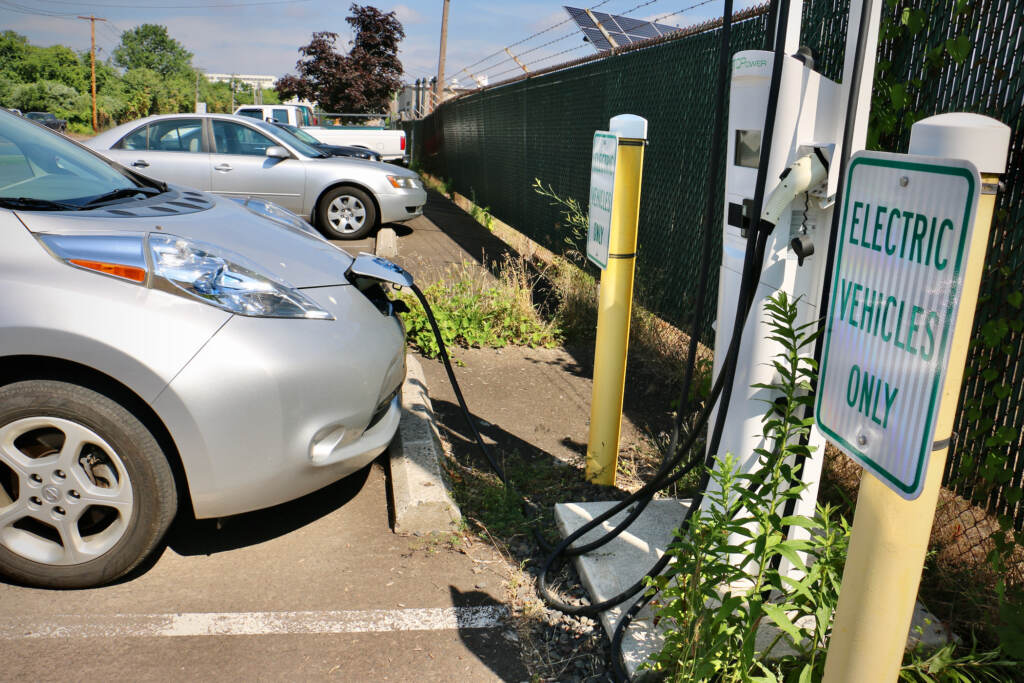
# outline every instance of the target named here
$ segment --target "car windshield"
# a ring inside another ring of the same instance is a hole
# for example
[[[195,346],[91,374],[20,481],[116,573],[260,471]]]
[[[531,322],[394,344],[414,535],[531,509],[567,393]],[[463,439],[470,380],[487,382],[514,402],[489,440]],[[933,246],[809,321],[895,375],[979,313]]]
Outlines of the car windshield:
[[[253,123],[272,135],[282,139],[300,153],[306,156],[316,158],[321,158],[328,156],[321,151],[303,141],[293,134],[280,126],[262,121],[254,121]]]
[[[278,127],[290,133],[295,137],[304,142],[310,145],[316,146],[322,143],[316,138],[300,128],[287,124],[278,124]]]
[[[52,118],[56,118],[52,114],[40,112],[28,112],[25,116],[30,119],[37,120],[44,120]]]
[[[144,194],[153,194],[153,189],[69,140],[16,116],[3,112],[0,116],[0,206],[30,210],[77,209],[100,197],[123,195],[126,200],[133,195],[132,189]]]

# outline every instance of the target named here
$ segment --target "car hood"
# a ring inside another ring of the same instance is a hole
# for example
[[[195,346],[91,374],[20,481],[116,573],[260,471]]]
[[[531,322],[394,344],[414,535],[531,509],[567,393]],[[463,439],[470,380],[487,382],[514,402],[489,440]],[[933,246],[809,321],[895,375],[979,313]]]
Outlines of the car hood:
[[[209,208],[181,212],[179,195],[173,190],[150,200],[115,204],[92,210],[63,212],[17,211],[19,217],[29,230],[35,233],[74,234],[148,233],[153,232],[176,235],[205,243],[241,255],[266,274],[299,288],[349,284],[344,275],[354,260],[349,254],[321,238],[277,223],[254,213],[231,200],[203,194]],[[121,216],[110,210],[151,214],[161,206],[170,206],[169,201],[177,201],[174,214],[162,212],[151,215]]]

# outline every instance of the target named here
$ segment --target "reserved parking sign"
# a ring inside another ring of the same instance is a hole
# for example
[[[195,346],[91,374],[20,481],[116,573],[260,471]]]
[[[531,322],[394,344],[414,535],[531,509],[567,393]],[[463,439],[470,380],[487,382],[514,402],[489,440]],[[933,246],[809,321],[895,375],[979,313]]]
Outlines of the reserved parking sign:
[[[610,244],[610,234],[618,145],[618,134],[606,131],[595,131],[592,149],[592,169],[590,189],[587,252],[588,259],[603,270],[607,267]]]

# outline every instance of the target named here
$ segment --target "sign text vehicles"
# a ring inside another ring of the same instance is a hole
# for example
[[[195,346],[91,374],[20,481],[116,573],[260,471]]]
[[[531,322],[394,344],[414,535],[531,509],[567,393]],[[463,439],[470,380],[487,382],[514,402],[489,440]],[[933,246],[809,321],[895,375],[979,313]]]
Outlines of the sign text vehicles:
[[[928,458],[936,440],[935,426],[958,307],[980,185],[977,170],[967,161],[860,151],[850,162],[842,208],[842,219],[828,310],[816,411],[818,426],[836,445],[906,499],[920,495]]]
[[[592,150],[592,170],[590,187],[587,253],[589,260],[602,269],[606,268],[608,260],[618,146],[618,134],[604,131],[595,131]]]

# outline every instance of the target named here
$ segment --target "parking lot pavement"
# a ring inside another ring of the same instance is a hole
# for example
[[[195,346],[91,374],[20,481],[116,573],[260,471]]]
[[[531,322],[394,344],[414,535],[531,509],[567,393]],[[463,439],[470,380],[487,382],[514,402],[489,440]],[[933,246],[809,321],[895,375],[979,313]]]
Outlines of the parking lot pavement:
[[[504,566],[490,549],[478,543],[453,550],[447,540],[396,536],[388,527],[384,475],[379,463],[306,498],[271,509],[224,519],[179,522],[170,534],[168,548],[146,568],[116,585],[83,591],[42,591],[0,583],[0,680],[399,680],[524,680],[528,678],[505,620],[506,610],[502,605]]]

